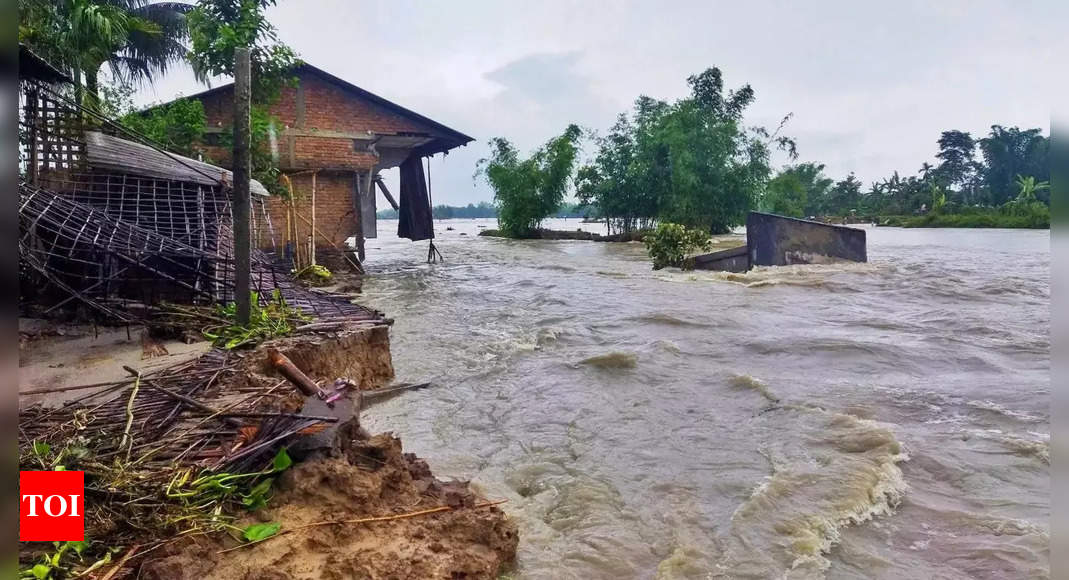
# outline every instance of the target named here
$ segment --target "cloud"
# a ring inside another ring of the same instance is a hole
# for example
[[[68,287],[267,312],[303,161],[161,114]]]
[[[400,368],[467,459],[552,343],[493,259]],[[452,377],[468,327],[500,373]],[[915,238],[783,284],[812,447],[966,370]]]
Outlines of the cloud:
[[[483,77],[498,89],[494,94],[472,99],[447,114],[457,125],[478,138],[477,142],[450,153],[440,164],[440,170],[435,173],[436,203],[459,204],[490,199],[492,194],[483,183],[472,181],[472,173],[478,160],[487,153],[486,142],[492,137],[506,137],[522,151],[532,150],[554,136],[562,133],[569,123],[577,123],[595,127],[606,127],[616,113],[615,103],[599,94],[592,78],[582,71],[583,54],[580,50],[558,53],[533,53],[511,60],[484,73]]]
[[[404,0],[283,0],[269,14],[283,39],[314,65],[477,138],[477,142],[432,162],[435,202],[456,204],[490,199],[486,185],[473,186],[471,175],[491,136],[507,137],[524,151],[538,146],[572,122],[603,131],[641,94],[672,101],[687,94],[686,77],[713,65],[722,68],[727,88],[751,83],[757,100],[747,113],[747,123],[774,127],[787,112],[795,113],[784,134],[797,137],[801,160],[825,163],[829,175],[838,179],[853,170],[864,183],[882,179],[896,169],[909,174],[934,155],[940,131],[959,128],[982,136],[993,123],[1047,128],[1054,96],[1069,92],[1057,70],[1060,56],[1069,53],[1069,36],[1050,33],[1049,23],[1069,21],[1069,2],[1054,0],[1009,3],[996,0],[905,0],[881,3],[829,0],[813,4],[759,1],[728,3],[687,0],[659,3],[624,0],[609,3],[557,0],[529,3],[471,0],[458,4]],[[146,101],[198,90],[190,75],[165,78]]]

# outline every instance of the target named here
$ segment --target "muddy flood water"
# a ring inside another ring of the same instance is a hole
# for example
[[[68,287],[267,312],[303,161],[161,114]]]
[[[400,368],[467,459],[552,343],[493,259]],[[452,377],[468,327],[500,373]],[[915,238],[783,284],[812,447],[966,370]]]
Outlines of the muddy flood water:
[[[374,407],[364,416],[371,431],[396,430],[409,450],[427,459],[438,476],[470,479],[490,498],[509,499],[503,507],[520,525],[521,543],[516,578],[866,578],[956,579],[1049,578],[1050,458],[1049,231],[868,229],[869,264],[758,269],[745,275],[651,270],[642,245],[571,241],[513,241],[475,236],[493,220],[451,220],[435,222],[445,263],[425,265],[427,244],[396,239],[396,221],[379,221],[379,240],[368,240],[369,272],[363,301],[395,318],[391,344],[399,381],[432,380],[438,387],[404,394]],[[577,220],[554,220],[553,229],[575,229]]]

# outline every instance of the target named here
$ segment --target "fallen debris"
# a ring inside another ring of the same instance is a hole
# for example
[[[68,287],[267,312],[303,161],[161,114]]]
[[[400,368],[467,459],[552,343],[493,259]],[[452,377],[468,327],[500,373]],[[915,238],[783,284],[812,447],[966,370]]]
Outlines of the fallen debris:
[[[254,560],[257,577],[331,577],[332,561],[355,567],[351,554],[360,554],[357,577],[380,578],[460,573],[472,578],[492,578],[515,557],[516,531],[495,503],[476,498],[465,483],[436,481],[424,462],[401,452],[399,441],[389,435],[370,436],[359,426],[359,412],[368,402],[431,386],[427,383],[384,385],[392,376],[386,328],[343,324],[338,331],[334,325],[266,343],[250,351],[211,350],[199,359],[148,373],[126,364],[127,377],[110,383],[75,386],[75,398],[57,406],[39,402],[20,411],[20,466],[25,469],[78,469],[86,472],[86,532],[91,541],[82,564],[73,561],[71,567],[98,565],[98,572],[116,578],[190,578],[206,576],[201,560],[210,551],[211,578],[242,578]],[[304,576],[296,563],[290,572],[270,572],[272,554],[289,550],[296,541],[306,544],[309,554],[294,562],[322,562],[321,571]],[[273,520],[287,540],[260,543],[237,550],[233,532],[250,529],[259,522]],[[24,566],[52,554],[52,546],[23,544],[19,555]],[[305,395],[296,386],[317,387]],[[400,545],[407,556],[395,557]]]

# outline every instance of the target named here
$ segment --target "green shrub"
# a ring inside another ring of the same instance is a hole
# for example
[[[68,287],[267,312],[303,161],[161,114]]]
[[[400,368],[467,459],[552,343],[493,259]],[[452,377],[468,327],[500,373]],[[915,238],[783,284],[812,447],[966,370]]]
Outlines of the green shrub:
[[[169,103],[156,106],[143,111],[130,112],[120,118],[120,123],[131,130],[145,136],[173,152],[188,156],[196,156],[195,145],[201,141],[206,123],[202,101],[183,98]]]
[[[982,207],[965,207],[960,209],[960,213],[931,213],[920,216],[888,216],[881,219],[881,225],[914,228],[1021,228],[1042,229],[1050,227],[1050,217],[1049,208],[1041,202],[1014,200],[998,208]]]
[[[682,225],[673,223],[659,223],[656,229],[646,235],[644,241],[655,270],[671,266],[682,268],[686,266],[685,261],[687,254],[706,249],[710,246],[710,235],[703,231],[689,228]]]

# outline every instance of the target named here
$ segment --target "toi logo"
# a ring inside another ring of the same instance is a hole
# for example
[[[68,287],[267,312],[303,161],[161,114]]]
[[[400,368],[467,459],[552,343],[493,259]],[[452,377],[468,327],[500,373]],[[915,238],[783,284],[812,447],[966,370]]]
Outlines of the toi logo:
[[[20,471],[19,476],[20,507],[19,516],[19,541],[84,541],[84,473],[80,471]]]

